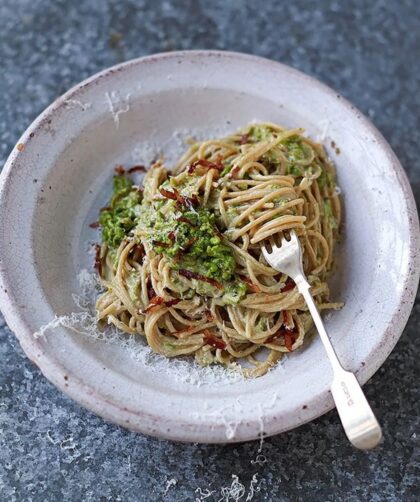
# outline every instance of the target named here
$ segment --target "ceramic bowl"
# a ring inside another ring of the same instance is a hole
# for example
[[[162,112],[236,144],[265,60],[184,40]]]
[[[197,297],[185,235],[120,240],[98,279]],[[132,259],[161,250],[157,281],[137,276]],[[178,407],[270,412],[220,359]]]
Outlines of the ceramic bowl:
[[[56,316],[78,311],[71,294],[79,291],[77,276],[82,267],[91,267],[92,257],[87,251],[87,242],[98,237],[88,226],[108,197],[114,165],[146,161],[160,149],[170,158],[184,149],[186,136],[214,136],[256,120],[273,121],[290,127],[303,126],[312,138],[321,138],[336,165],[345,210],[343,241],[338,252],[337,270],[332,285],[332,298],[346,302],[344,308],[325,317],[333,343],[344,366],[355,373],[363,385],[384,362],[400,336],[412,307],[419,276],[419,225],[414,200],[405,173],[384,138],[362,114],[338,94],[317,81],[285,65],[256,57],[233,53],[194,51],[161,54],[130,61],[102,72],[77,85],[45,110],[27,129],[12,152],[1,175],[0,216],[0,305],[9,325],[18,338],[26,354],[56,386],[84,406],[108,420],[137,431],[171,439],[196,442],[221,442],[251,440],[262,432],[271,436],[309,421],[334,407],[329,388],[332,372],[320,341],[316,337],[263,377],[254,380],[234,379],[216,370],[199,370],[192,363],[154,358],[137,339],[128,346],[91,339],[59,325],[38,339],[32,335]]]

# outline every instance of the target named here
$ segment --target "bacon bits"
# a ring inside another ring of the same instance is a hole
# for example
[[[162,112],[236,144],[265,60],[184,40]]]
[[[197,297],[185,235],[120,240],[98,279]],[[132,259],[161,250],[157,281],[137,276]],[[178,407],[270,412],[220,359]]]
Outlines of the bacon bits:
[[[192,163],[188,168],[188,172],[189,174],[193,173],[198,166],[201,166],[209,170],[211,169],[215,169],[219,171],[223,170],[223,166],[221,162],[221,158],[219,158],[217,163],[209,161],[205,159],[199,159]]]
[[[156,306],[157,307],[164,303],[164,298],[157,296],[151,297],[148,307],[144,310],[140,312],[145,315],[150,313],[155,310],[156,310]]]
[[[183,217],[181,216],[177,218],[177,221],[188,224],[190,226],[195,228],[196,226],[189,218]]]
[[[194,194],[190,197],[182,196],[176,188],[173,188],[173,192],[160,187],[160,193],[165,197],[171,200],[175,200],[181,205],[189,209],[191,209],[199,205],[199,201],[197,196],[198,195]]]
[[[204,335],[204,340],[206,344],[218,349],[224,350],[226,347],[226,343],[221,339],[214,335],[210,330],[206,329],[202,331]]]
[[[162,241],[153,240],[152,242],[154,246],[155,246],[163,248],[168,248],[169,246],[169,244]]]
[[[151,277],[149,276],[146,282],[148,298],[149,298],[150,301],[152,298],[157,296],[152,284]]]
[[[173,300],[168,300],[164,302],[164,303],[166,307],[171,307],[176,305],[182,300],[180,299],[171,299]]]
[[[297,336],[297,331],[296,327],[292,329],[288,329],[286,326],[281,326],[279,330],[267,339],[265,343],[272,343],[278,339],[282,337],[284,338],[284,343],[289,352],[293,351],[292,347],[296,340]]]
[[[255,284],[252,281],[249,277],[244,276],[240,276],[241,280],[246,283],[250,290],[255,293],[260,293],[261,291],[261,289]]]
[[[102,272],[102,267],[103,265],[101,255],[101,246],[98,244],[96,244],[95,247],[95,256],[94,267],[97,271],[99,275],[101,278],[103,277]]]
[[[206,308],[205,311],[205,315],[208,322],[212,322],[213,321],[213,317],[212,313],[210,309]]]
[[[295,333],[292,331],[287,330],[287,331],[284,336],[285,344],[285,345],[289,352],[292,352],[292,347],[296,339]]]
[[[121,176],[125,174],[125,170],[123,166],[121,165],[117,165],[119,166],[116,166],[114,170],[116,174]]]
[[[168,237],[171,242],[172,245],[175,242],[176,238],[176,236],[175,231],[171,231],[168,233]]]
[[[128,169],[127,173],[130,174],[132,174],[136,172],[146,172],[146,167],[143,165],[136,165]]]
[[[292,290],[295,286],[295,282],[290,278],[287,278],[286,282],[282,289],[281,290],[282,293]]]
[[[143,244],[136,244],[130,251],[130,255],[131,257],[135,262],[142,263],[145,255],[145,250]]]
[[[171,307],[177,304],[182,300],[178,299],[174,299],[165,301],[162,297],[158,296],[154,296],[152,299],[151,297],[148,307],[144,310],[140,312],[145,315],[150,313],[156,310],[159,306],[163,305],[167,307]]]
[[[237,173],[239,172],[240,168],[239,166],[235,166],[230,172],[228,176],[233,179],[236,178]]]
[[[223,288],[222,284],[214,279],[208,277],[195,272],[183,269],[179,269],[179,275],[189,279],[194,279],[209,283],[219,289],[223,289]]]

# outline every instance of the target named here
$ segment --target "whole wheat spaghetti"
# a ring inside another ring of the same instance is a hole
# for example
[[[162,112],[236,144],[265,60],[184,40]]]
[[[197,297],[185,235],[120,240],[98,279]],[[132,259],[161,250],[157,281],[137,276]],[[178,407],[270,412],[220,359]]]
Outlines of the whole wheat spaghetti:
[[[312,324],[304,302],[292,280],[268,266],[261,252],[263,241],[276,240],[293,228],[297,233],[304,251],[304,269],[319,309],[338,308],[339,304],[330,302],[327,278],[331,270],[340,222],[340,203],[335,178],[335,171],[322,146],[302,136],[303,129],[288,130],[270,123],[252,125],[226,138],[193,143],[170,173],[161,158],[148,169],[141,187],[129,179],[132,173],[145,170],[143,166],[135,166],[127,172],[120,166],[114,179],[114,195],[108,207],[101,209],[99,222],[102,228],[103,243],[97,250],[96,263],[104,290],[97,301],[97,317],[100,322],[112,323],[130,336],[143,336],[155,352],[170,357],[193,354],[201,365],[217,363],[240,369],[248,376],[263,375],[283,354],[299,349]]]

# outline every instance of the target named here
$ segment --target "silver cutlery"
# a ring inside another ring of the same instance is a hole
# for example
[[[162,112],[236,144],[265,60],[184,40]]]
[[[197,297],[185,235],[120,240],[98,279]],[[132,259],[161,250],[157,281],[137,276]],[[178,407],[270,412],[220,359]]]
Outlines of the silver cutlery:
[[[294,280],[299,291],[305,300],[330,361],[333,371],[333,380],[331,386],[331,391],[345,432],[350,442],[359,449],[371,449],[378,445],[382,437],[381,428],[354,374],[344,369],[339,360],[324,326],[323,322],[310,291],[311,287],[307,280],[303,271],[301,246],[296,234],[292,229],[289,241],[283,236],[280,247],[272,243],[270,253],[265,244],[262,248],[263,254],[269,265],[278,271],[286,274]]]

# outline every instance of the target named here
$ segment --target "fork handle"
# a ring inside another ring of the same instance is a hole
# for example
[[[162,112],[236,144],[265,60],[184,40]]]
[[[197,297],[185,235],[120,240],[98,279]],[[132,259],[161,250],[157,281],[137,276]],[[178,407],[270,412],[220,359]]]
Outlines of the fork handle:
[[[314,322],[330,361],[333,368],[334,373],[343,369],[327,333],[324,326],[323,322],[313,298],[310,292],[310,285],[304,277],[295,279],[299,292],[302,294],[308,307]]]
[[[382,438],[381,428],[354,374],[343,369],[329,338],[320,315],[310,291],[310,285],[303,276],[294,279],[298,288],[306,302],[326,351],[332,366],[334,374],[331,390],[345,433],[352,444],[359,449],[369,449],[378,445]]]

